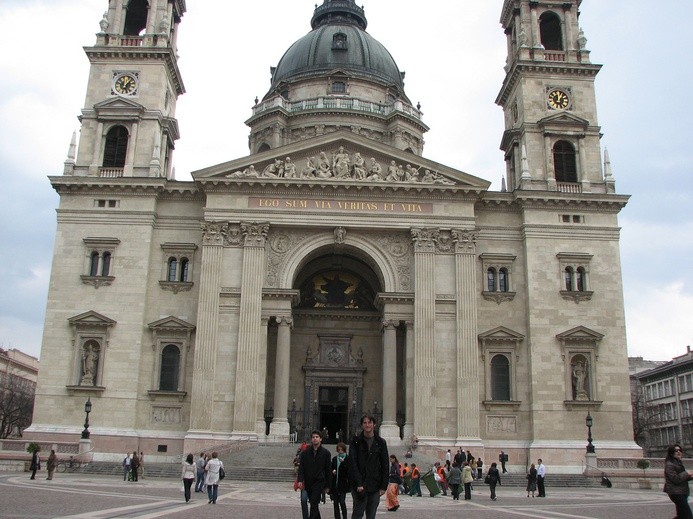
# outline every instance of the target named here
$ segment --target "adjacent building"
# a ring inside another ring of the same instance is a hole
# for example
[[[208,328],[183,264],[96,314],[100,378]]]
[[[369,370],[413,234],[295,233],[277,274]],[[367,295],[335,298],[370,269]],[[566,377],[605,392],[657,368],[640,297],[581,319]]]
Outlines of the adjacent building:
[[[19,350],[13,348],[6,350],[0,347],[0,438],[12,438],[21,437],[24,429],[30,425],[32,416],[33,406],[39,367],[39,360]]]
[[[498,2],[507,44],[506,77],[495,100],[504,112],[505,132],[499,137],[507,171],[502,191],[491,191],[489,181],[425,158],[424,135],[429,128],[404,91],[404,75],[387,49],[370,34],[364,10],[352,0],[326,0],[313,11],[309,33],[291,45],[273,69],[268,93],[253,106],[249,119],[249,155],[192,172],[193,181],[176,181],[171,175],[178,124],[175,115],[177,98],[185,92],[175,42],[186,8],[185,0],[110,0],[94,45],[84,49],[92,65],[79,134],[60,174],[49,179],[61,198],[41,360],[52,368],[40,374],[32,434],[43,438],[70,439],[79,433],[85,399],[92,399],[91,438],[97,459],[136,449],[168,456],[239,438],[280,442],[314,428],[327,429],[330,438],[354,432],[361,413],[370,411],[381,417],[380,432],[393,445],[403,445],[415,434],[422,445],[463,446],[495,458],[501,447],[517,465],[541,457],[558,471],[580,471],[585,449],[585,416],[591,412],[600,453],[611,456],[640,455],[632,436],[618,216],[629,197],[617,192],[607,156],[603,164],[594,80],[602,66],[592,63],[577,16],[581,1],[509,0]],[[461,124],[482,124],[453,113]]]

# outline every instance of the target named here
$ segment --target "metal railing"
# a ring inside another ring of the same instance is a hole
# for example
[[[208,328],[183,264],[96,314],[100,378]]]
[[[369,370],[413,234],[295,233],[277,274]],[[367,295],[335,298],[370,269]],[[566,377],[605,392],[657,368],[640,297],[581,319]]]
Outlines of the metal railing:
[[[389,104],[384,104],[348,96],[325,96],[297,101],[289,101],[279,95],[253,106],[253,117],[260,114],[273,109],[280,108],[288,112],[293,113],[316,110],[325,110],[336,109],[369,113],[385,116],[395,112],[403,113],[417,119],[421,119],[422,113],[416,108],[399,100]]]

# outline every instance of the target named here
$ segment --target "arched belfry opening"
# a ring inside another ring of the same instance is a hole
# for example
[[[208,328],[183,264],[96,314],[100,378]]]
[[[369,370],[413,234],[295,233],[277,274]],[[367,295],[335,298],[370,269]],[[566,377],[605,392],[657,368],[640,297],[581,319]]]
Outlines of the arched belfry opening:
[[[149,6],[148,0],[130,0],[127,4],[127,8],[124,29],[123,33],[126,35],[138,35],[146,28]]]
[[[287,416],[291,433],[296,433],[299,441],[306,438],[314,428],[323,431],[327,443],[335,443],[356,432],[361,414],[365,412],[382,413],[384,357],[383,353],[384,335],[383,312],[378,303],[378,294],[382,292],[382,277],[373,262],[357,249],[343,245],[323,247],[308,255],[296,271],[292,288],[301,294],[293,308],[290,345],[289,388]],[[281,347],[280,323],[270,322],[268,339],[267,404],[271,404],[275,376],[282,371],[275,361],[277,347]],[[404,345],[403,327],[397,322],[391,325],[394,334],[402,335],[398,342]],[[399,355],[393,365],[386,368],[400,371],[404,355]]]
[[[546,12],[541,15],[539,22],[540,26],[540,31],[541,43],[546,50],[551,50],[560,51],[564,50],[562,34],[561,21],[557,14],[550,12]]]

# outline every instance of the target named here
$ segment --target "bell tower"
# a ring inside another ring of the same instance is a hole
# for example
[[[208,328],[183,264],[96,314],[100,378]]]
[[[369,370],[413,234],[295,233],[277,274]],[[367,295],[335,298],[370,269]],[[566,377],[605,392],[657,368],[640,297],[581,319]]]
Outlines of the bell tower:
[[[504,109],[505,130],[501,144],[506,160],[506,180],[509,190],[543,190],[573,193],[614,193],[615,187],[610,168],[601,166],[600,129],[597,118],[595,90],[595,78],[602,66],[590,63],[590,53],[586,48],[587,40],[578,22],[581,0],[505,0],[500,21],[507,37],[508,56],[505,68],[506,76],[496,102]]]
[[[185,92],[177,61],[176,38],[179,24],[185,11],[185,0],[111,0],[100,22],[95,45],[84,49],[91,64],[85,103],[80,115],[81,127],[78,149],[74,136],[64,168],[64,175],[102,177],[172,177],[172,154],[179,132],[175,112],[178,97]]]

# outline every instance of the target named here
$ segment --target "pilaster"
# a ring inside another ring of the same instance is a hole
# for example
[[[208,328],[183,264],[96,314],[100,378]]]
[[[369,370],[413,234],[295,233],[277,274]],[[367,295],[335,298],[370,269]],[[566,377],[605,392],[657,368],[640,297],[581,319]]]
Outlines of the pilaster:
[[[275,368],[274,413],[273,421],[270,426],[270,435],[275,436],[288,436],[289,432],[288,413],[289,388],[290,362],[291,332],[291,328],[293,324],[293,319],[289,317],[277,317],[278,329]]]

